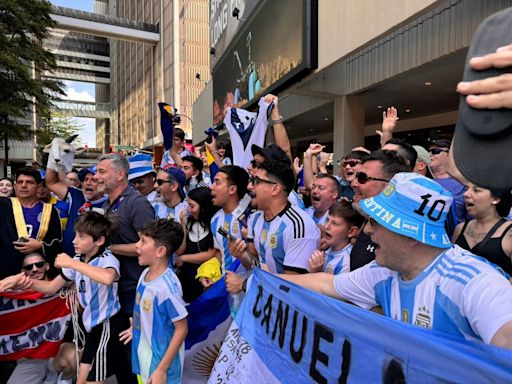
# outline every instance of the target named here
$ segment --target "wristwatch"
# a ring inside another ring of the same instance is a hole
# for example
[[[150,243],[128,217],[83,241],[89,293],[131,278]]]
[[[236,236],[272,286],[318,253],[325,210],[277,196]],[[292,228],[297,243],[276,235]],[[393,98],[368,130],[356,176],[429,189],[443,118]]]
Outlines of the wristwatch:
[[[282,115],[280,115],[279,119],[273,120],[272,119],[272,124],[274,125],[279,124],[283,124],[283,122],[284,120]]]

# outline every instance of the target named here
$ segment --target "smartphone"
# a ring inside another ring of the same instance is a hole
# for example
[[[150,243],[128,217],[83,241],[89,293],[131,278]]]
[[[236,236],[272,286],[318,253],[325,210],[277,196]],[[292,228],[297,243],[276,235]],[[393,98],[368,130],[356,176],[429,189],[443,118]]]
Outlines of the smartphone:
[[[24,237],[20,237],[17,241],[17,242],[21,242],[24,243],[29,242],[29,239]]]
[[[238,239],[236,237],[230,234],[222,228],[218,228],[218,233],[222,236],[228,238],[233,242],[234,242]]]

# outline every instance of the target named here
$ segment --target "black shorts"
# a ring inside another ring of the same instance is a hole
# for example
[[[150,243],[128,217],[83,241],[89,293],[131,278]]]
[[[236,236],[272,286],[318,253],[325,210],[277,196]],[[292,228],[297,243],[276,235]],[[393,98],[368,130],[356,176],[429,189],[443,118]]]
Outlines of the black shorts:
[[[112,363],[113,362],[117,347],[115,329],[111,321],[108,319],[96,326],[89,332],[85,332],[85,343],[83,353],[80,362],[86,364],[90,364],[91,368],[87,378],[88,381],[103,381],[113,374]]]

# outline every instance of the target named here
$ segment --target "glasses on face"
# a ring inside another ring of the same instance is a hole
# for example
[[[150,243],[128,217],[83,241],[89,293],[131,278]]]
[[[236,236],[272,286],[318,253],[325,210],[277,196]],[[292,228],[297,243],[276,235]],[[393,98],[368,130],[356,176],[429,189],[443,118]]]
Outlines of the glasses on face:
[[[44,267],[45,263],[45,261],[40,261],[38,262],[26,265],[22,267],[25,271],[29,271],[33,269],[33,266],[36,266],[37,269]]]
[[[342,162],[342,166],[344,167],[348,165],[351,167],[354,167],[360,163],[360,161],[352,160],[345,160]]]
[[[364,184],[368,182],[369,181],[375,181],[388,182],[391,180],[388,180],[380,178],[376,178],[368,176],[366,173],[362,172],[357,172],[356,174],[356,178],[359,184]]]
[[[146,180],[142,179],[137,179],[130,182],[133,185],[140,185],[144,184],[144,181]]]
[[[252,160],[250,163],[252,167],[252,168],[259,169],[262,167],[262,164],[259,162],[255,160]]]
[[[273,181],[265,179],[263,179],[257,176],[254,176],[250,178],[250,182],[254,185],[257,185],[261,183],[265,183],[269,184],[276,185],[277,183]]]
[[[162,186],[165,183],[172,183],[175,181],[171,180],[166,180],[160,179],[156,179],[155,182],[156,182],[158,186]]]
[[[449,151],[445,149],[437,148],[433,148],[429,150],[429,153],[435,155],[437,155],[443,152],[448,153]]]

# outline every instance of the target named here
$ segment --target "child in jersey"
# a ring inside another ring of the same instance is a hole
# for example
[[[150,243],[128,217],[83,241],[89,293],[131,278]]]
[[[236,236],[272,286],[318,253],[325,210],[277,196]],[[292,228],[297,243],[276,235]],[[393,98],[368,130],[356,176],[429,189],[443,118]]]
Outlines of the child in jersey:
[[[158,219],[146,224],[139,233],[140,239],[136,246],[139,264],[149,267],[142,272],[138,282],[132,322],[132,327],[120,333],[120,340],[126,343],[132,340],[132,369],[141,384],[149,381],[153,384],[168,383],[181,383],[184,357],[184,341],[188,331],[186,318],[187,314],[182,296],[182,290],[180,282],[175,274],[169,266],[169,258],[182,243],[184,236],[182,226],[178,223],[164,219]]]
[[[319,272],[321,271],[333,274],[345,273],[350,271],[350,255],[352,248],[351,240],[357,238],[360,228],[365,219],[346,201],[342,201],[334,204],[328,211],[328,218],[324,227],[326,244],[330,247],[325,251],[315,250],[309,260],[309,272]]]
[[[55,266],[62,269],[61,274],[51,281],[37,280],[32,281],[31,288],[46,294],[54,294],[68,284],[75,283],[78,303],[83,311],[81,315],[83,325],[86,331],[84,341],[83,351],[81,356],[77,383],[82,384],[91,382],[104,383],[110,373],[108,361],[113,352],[113,346],[116,340],[110,337],[113,326],[109,320],[120,310],[120,305],[117,292],[119,275],[119,262],[106,247],[113,230],[113,222],[97,212],[88,212],[78,218],[75,224],[76,235],[73,241],[76,256],[72,258],[64,253],[59,254],[55,261]],[[78,324],[75,318],[72,324]]]

